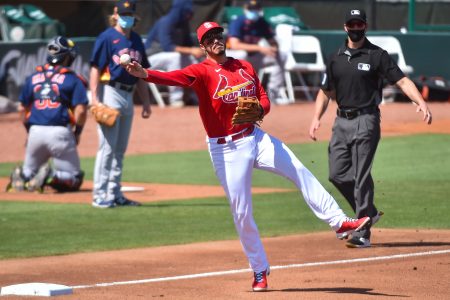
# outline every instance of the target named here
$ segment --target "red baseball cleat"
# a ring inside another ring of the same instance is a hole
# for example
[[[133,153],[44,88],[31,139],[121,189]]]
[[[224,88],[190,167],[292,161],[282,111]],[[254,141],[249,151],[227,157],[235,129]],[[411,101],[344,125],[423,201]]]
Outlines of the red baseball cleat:
[[[254,280],[252,286],[253,291],[256,292],[262,292],[267,291],[268,287],[267,277],[268,273],[267,271],[261,271],[263,272],[254,273]]]
[[[370,221],[370,217],[365,217],[358,219],[354,219],[346,217],[342,223],[340,228],[336,231],[336,235],[338,239],[343,239],[348,238],[349,235],[355,231],[359,231],[360,230],[367,225]]]

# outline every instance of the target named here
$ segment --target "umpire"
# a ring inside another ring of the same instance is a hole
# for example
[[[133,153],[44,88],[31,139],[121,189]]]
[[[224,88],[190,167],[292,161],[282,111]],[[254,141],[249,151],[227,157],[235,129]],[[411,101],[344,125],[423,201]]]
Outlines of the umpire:
[[[327,108],[330,98],[335,99],[338,106],[336,117],[329,146],[329,179],[348,201],[358,218],[368,216],[372,218],[372,225],[376,223],[383,213],[374,206],[374,184],[371,174],[371,170],[374,157],[380,137],[380,111],[378,107],[382,99],[383,80],[386,79],[391,84],[396,84],[417,106],[417,112],[423,111],[423,120],[431,125],[432,119],[430,110],[412,81],[406,77],[386,51],[375,45],[371,44],[365,36],[367,28],[366,14],[363,10],[353,9],[346,12],[344,28],[348,36],[344,44],[334,53],[330,56],[320,90],[317,96],[315,113],[311,123],[309,134],[312,139],[316,140],[315,132],[320,126],[320,120]],[[351,248],[361,248],[370,247],[370,239],[371,235],[370,226],[359,232],[355,232],[345,246]]]

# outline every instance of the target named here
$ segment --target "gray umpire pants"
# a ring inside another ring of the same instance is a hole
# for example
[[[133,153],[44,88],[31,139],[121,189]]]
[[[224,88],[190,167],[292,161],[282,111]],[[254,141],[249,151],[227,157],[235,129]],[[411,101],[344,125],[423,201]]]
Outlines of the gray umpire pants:
[[[356,214],[357,219],[366,216],[372,217],[377,214],[377,210],[374,204],[374,183],[371,174],[372,165],[374,157],[380,137],[380,113],[378,113],[360,115],[353,119],[348,119],[341,117],[336,117],[329,146],[329,179],[346,199]],[[355,233],[352,236],[359,237],[370,238],[370,227]]]

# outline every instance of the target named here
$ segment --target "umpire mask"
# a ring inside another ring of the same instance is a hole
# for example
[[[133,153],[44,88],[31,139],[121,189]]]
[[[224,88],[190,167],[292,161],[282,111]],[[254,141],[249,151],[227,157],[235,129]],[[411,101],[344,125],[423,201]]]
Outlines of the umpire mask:
[[[49,41],[47,46],[47,50],[48,54],[47,58],[47,62],[51,64],[62,64],[67,56],[69,59],[67,62],[67,66],[70,66],[75,59],[77,55],[77,49],[73,41],[62,36],[58,36]]]
[[[364,39],[365,33],[365,29],[361,29],[363,30],[348,30],[347,33],[348,36],[352,42],[359,42],[363,37]]]

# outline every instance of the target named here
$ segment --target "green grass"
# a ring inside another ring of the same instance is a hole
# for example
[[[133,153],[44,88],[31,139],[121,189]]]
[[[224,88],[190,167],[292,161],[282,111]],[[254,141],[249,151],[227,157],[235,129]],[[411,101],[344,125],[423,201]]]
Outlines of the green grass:
[[[94,209],[87,205],[0,201],[0,259],[19,257],[58,255],[70,253],[143,247],[237,238],[226,198],[215,198],[149,203],[140,208],[120,208],[108,210]],[[450,135],[418,135],[382,139],[375,160],[373,175],[376,182],[376,205],[387,213],[378,226],[393,228],[427,228],[450,229],[448,198],[450,193]],[[206,150],[194,152],[130,156],[126,158],[123,180],[143,182],[218,185]],[[254,195],[254,205],[255,217],[262,236],[274,236],[323,230],[329,230],[327,225],[318,220],[307,206],[298,192],[287,192],[274,194]],[[326,143],[291,145],[293,151],[335,197],[345,211],[351,213],[348,205],[327,180],[328,168]],[[280,187],[294,188],[293,184],[282,178],[266,172],[255,171],[253,186]],[[82,160],[83,169],[90,175],[93,165],[93,158]],[[7,176],[13,164],[0,164],[0,176]]]

